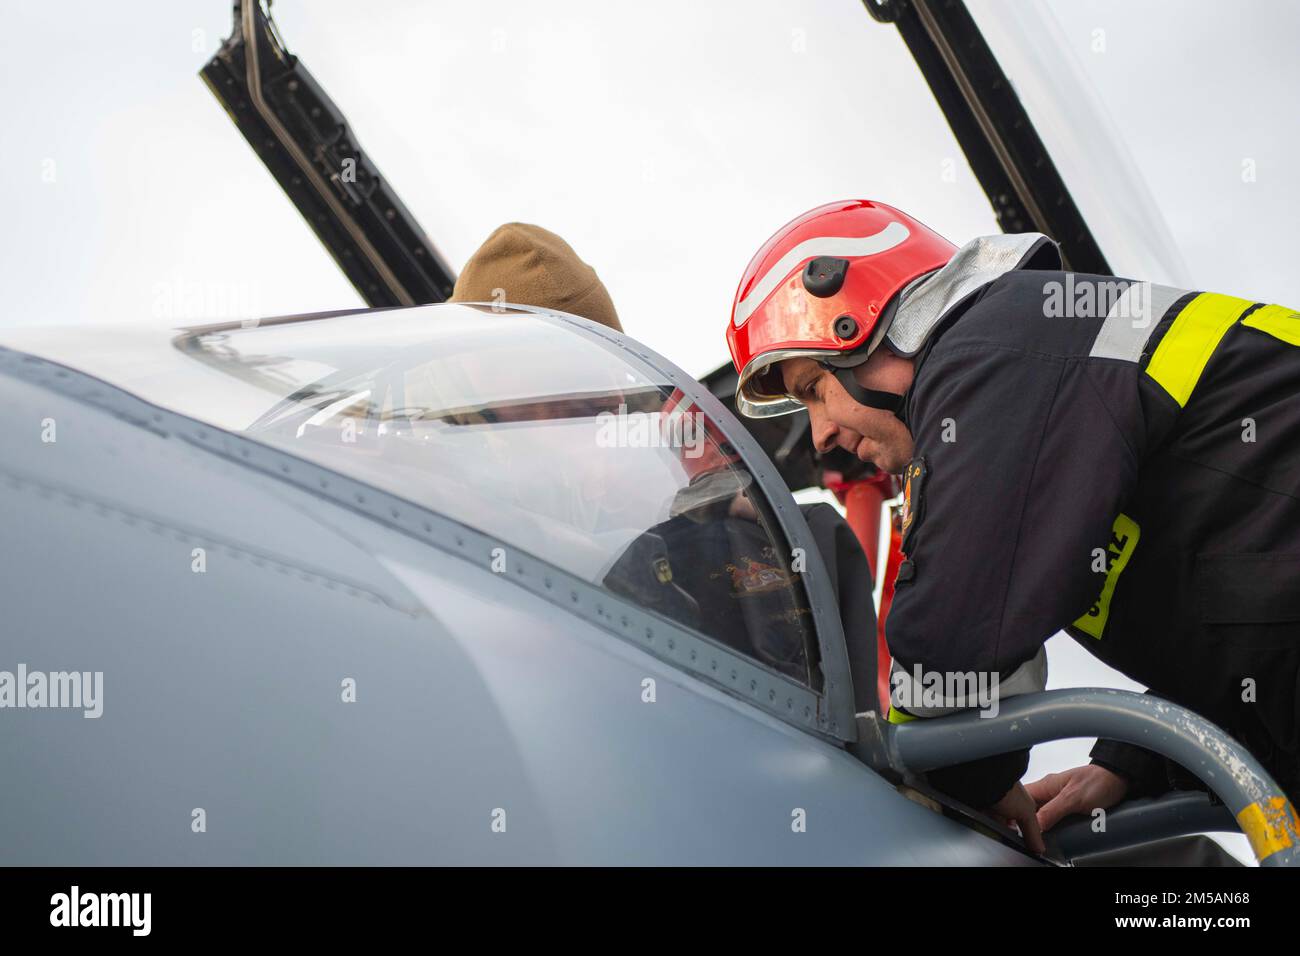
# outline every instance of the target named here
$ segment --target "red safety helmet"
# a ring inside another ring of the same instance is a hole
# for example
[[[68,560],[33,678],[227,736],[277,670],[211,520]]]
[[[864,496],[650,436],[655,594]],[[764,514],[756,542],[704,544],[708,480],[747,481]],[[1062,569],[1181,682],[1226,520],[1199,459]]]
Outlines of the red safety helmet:
[[[897,293],[913,280],[946,265],[957,248],[918,221],[892,207],[867,200],[848,200],[822,205],[791,221],[770,238],[751,260],[738,287],[726,338],[738,374],[737,408],[748,417],[764,417],[797,411],[802,405],[786,393],[777,364],[783,360],[800,356],[815,358],[832,367],[853,398],[876,407],[897,409],[900,398],[859,388],[848,370],[864,361],[882,338],[888,324],[882,322]]]

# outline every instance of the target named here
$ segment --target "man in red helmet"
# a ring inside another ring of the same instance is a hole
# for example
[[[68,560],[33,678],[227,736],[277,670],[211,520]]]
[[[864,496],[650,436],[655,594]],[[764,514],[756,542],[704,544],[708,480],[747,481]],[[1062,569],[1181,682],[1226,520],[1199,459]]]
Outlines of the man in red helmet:
[[[755,418],[807,409],[816,448],[840,447],[906,480],[901,567],[886,630],[892,657],[892,721],[939,716],[977,703],[968,683],[928,681],[931,675],[986,676],[1000,698],[1045,688],[1045,641],[1063,628],[1098,657],[1165,697],[1204,714],[1244,742],[1290,792],[1300,791],[1300,429],[1300,314],[1280,306],[1120,279],[1063,272],[1056,245],[1040,234],[990,236],[957,248],[911,217],[882,203],[846,201],[819,207],[784,226],[754,256],[738,288],[727,339],[739,377],[737,407]],[[1032,848],[1059,818],[1195,782],[1186,772],[1139,748],[1103,740],[1092,750],[1093,763],[1022,787],[1028,750],[931,773],[935,786],[1019,826]],[[932,686],[965,689],[926,696]]]

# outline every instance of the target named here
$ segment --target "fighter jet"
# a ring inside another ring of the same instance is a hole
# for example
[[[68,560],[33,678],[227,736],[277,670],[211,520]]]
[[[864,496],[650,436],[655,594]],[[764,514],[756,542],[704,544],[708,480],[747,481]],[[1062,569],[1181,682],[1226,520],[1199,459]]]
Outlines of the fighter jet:
[[[1157,860],[1171,839],[1228,829],[1284,795],[1244,748],[1196,715],[1153,698],[1116,691],[1058,691],[1004,701],[997,716],[967,714],[895,726],[881,719],[876,677],[887,670],[874,627],[846,634],[832,568],[840,555],[814,533],[791,492],[833,469],[785,434],[750,433],[723,403],[725,373],[700,383],[634,339],[575,316],[507,303],[447,304],[453,273],[352,136],[342,115],[282,42],[260,3],[235,3],[236,30],[202,75],[372,308],[150,331],[9,331],[0,342],[0,387],[8,422],[0,436],[5,626],[0,665],[0,760],[12,785],[0,789],[0,841],[7,863],[48,865],[489,864],[1066,865]],[[1201,774],[1212,793],[1183,793],[1117,806],[1100,834],[1084,820],[1057,829],[1044,856],[1029,852],[1017,832],[927,786],[924,771],[1061,737],[1100,735],[1142,744]],[[952,10],[913,2],[898,27],[911,42],[976,29]],[[1005,197],[1006,217],[1073,208],[1034,201],[1036,182]],[[1259,847],[1262,864],[1291,865],[1300,848]],[[957,59],[917,54],[924,63],[966,76]],[[1001,176],[1005,152],[984,144]]]

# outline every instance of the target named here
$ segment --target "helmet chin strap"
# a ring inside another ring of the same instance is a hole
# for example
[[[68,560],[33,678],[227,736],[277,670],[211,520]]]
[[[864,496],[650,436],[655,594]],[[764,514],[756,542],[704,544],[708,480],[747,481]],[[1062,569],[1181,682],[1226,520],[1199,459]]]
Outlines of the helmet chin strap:
[[[864,388],[855,379],[852,368],[839,368],[823,363],[823,367],[832,372],[840,384],[854,401],[866,406],[891,412],[897,417],[901,412],[904,398],[902,394]]]

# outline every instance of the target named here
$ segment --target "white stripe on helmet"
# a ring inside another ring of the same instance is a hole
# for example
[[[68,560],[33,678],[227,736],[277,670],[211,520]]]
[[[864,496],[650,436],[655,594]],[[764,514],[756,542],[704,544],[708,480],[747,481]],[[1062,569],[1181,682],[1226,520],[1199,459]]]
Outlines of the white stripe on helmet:
[[[793,270],[805,261],[822,256],[849,258],[877,254],[895,247],[908,238],[910,231],[902,222],[892,221],[876,234],[863,237],[822,236],[806,240],[790,250],[770,269],[761,278],[746,297],[737,303],[733,320],[735,327],[739,328]]]

